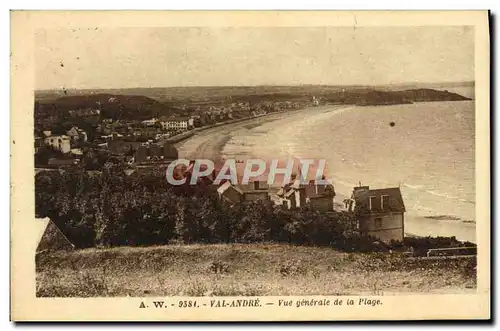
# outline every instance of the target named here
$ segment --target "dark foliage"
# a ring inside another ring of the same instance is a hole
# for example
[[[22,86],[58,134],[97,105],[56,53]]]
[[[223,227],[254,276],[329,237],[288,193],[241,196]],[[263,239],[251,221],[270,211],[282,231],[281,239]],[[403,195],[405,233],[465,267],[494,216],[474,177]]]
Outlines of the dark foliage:
[[[37,153],[35,153],[34,158],[35,166],[43,166],[48,164],[49,159],[54,158],[61,158],[63,157],[63,153],[49,145],[46,145],[39,148]]]
[[[219,200],[214,186],[208,184],[173,186],[167,183],[163,170],[154,168],[147,172],[140,171],[128,176],[124,174],[124,164],[107,162],[102,172],[90,172],[82,169],[60,172],[40,172],[35,177],[36,217],[49,217],[77,248],[99,246],[134,246],[161,245],[174,242],[191,243],[247,243],[272,242],[302,245],[334,247],[341,250],[362,252],[385,251],[390,249],[373,238],[359,236],[353,214],[341,212],[322,214],[310,208],[292,210],[261,202],[247,202],[234,206],[227,205]],[[460,242],[453,238],[406,238],[404,243],[392,243],[391,250],[404,251],[411,247],[424,253],[430,248],[468,246],[474,245]]]
[[[320,214],[313,210],[307,208],[291,211],[281,207],[258,202],[250,202],[235,206],[227,206],[219,200],[214,187],[210,185],[187,186],[171,186],[165,181],[163,171],[155,169],[148,173],[137,173],[126,177],[122,164],[110,164],[105,165],[103,173],[89,172],[82,170],[59,172],[40,172],[35,178],[36,210],[37,217],[49,217],[61,230],[76,247],[136,245],[159,245],[173,242],[194,243],[226,243],[283,242],[303,245],[330,246],[350,251],[355,250],[371,250],[371,238],[359,238],[356,233],[354,220],[351,214],[345,213]]]

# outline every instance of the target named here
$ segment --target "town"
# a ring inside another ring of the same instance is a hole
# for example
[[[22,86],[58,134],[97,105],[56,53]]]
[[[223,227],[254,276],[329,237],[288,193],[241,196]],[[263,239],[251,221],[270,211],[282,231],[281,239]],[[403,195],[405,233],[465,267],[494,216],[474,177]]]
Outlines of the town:
[[[59,98],[52,102],[35,101],[35,167],[48,169],[53,168],[80,166],[88,170],[101,170],[106,162],[122,162],[133,168],[166,164],[177,158],[177,152],[171,148],[172,144],[190,137],[194,132],[214,126],[264,116],[270,113],[282,112],[302,108],[310,104],[317,105],[318,99],[294,101],[283,101],[241,102],[211,103],[199,105],[187,104],[167,105],[146,97],[126,97],[117,95],[97,94],[84,97],[76,96]],[[162,112],[169,116],[160,116]]]

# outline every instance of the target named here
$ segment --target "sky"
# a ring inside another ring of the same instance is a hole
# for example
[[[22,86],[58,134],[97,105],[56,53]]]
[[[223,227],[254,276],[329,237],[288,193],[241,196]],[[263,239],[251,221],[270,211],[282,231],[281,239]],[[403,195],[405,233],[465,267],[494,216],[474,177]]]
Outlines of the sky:
[[[36,89],[73,89],[191,86],[276,85],[321,84],[330,85],[375,85],[399,83],[430,83],[470,81],[474,80],[474,28],[463,26],[438,26],[432,27],[319,27],[312,28],[268,27],[240,28],[112,28],[37,30],[35,34],[35,47]]]

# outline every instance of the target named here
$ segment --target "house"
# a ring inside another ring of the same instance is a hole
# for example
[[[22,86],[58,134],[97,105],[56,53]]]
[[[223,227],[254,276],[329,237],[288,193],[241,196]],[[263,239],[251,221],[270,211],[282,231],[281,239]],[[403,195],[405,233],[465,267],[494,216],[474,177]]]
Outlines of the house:
[[[319,104],[319,99],[314,96],[313,97],[312,101],[313,105],[314,106],[318,106]]]
[[[35,137],[34,147],[35,149],[35,153],[38,153],[39,149],[44,146],[44,139],[40,137]]]
[[[96,117],[100,116],[100,109],[86,108],[82,109],[77,109],[69,110],[69,114],[73,117]]]
[[[160,124],[163,130],[168,131],[184,131],[190,129],[195,126],[194,125],[194,119],[191,117],[178,117],[174,118],[162,118]]]
[[[258,201],[271,202],[268,187],[259,181],[255,181],[248,184],[233,185],[230,181],[226,181],[217,188],[220,198],[233,204],[239,203],[243,201]]]
[[[334,209],[334,201],[332,197],[328,195],[315,195],[309,197],[309,202],[312,208],[322,213],[332,212]]]
[[[68,132],[67,130],[67,134],[70,138],[72,142],[86,142],[87,140],[87,133],[83,130],[77,127],[78,126],[73,126]]]
[[[142,146],[143,142],[139,141],[132,141],[117,139],[110,139],[107,146],[109,150],[110,150],[112,154],[121,155],[127,154],[135,151],[140,147]]]
[[[37,225],[35,227],[37,235],[37,243],[36,254],[53,251],[62,251],[73,250],[75,247],[62,232],[59,227],[48,218],[43,219],[36,219],[35,223],[33,223]]]
[[[162,144],[150,144],[146,146],[141,146],[135,151],[134,156],[134,163],[139,164],[145,165],[149,164],[154,165],[152,164],[168,163],[178,158],[178,150],[172,145],[168,143]]]
[[[245,184],[236,185],[243,193],[242,197],[244,201],[270,201],[270,197],[268,189],[269,189],[269,185],[264,181],[256,181],[258,180]]]
[[[62,152],[63,153],[69,153],[71,150],[71,141],[69,137],[65,135],[52,135],[44,139],[45,145],[51,146],[56,149]]]
[[[116,132],[112,132],[108,135],[104,135],[100,137],[103,139],[104,139],[109,142],[109,141],[121,139],[123,138],[123,135]]]
[[[158,121],[158,119],[154,118],[151,119],[142,121],[142,124],[146,126],[154,126]]]
[[[230,181],[227,181],[221,185],[217,190],[218,193],[221,200],[228,202],[231,204],[236,204],[240,203],[243,199],[243,191],[237,187],[233,185],[232,185]]]
[[[307,202],[307,196],[306,187],[300,184],[300,180],[294,179],[292,183],[285,185],[278,193],[278,197],[282,198],[282,204],[289,209],[304,207]]]
[[[312,207],[321,212],[328,212],[333,211],[333,205],[335,194],[334,186],[330,182],[323,183],[313,180],[309,181],[306,185],[299,180],[293,177],[291,183],[286,185],[278,192],[278,197],[282,198],[282,204],[288,208],[300,208],[309,203]]]
[[[405,207],[402,196],[401,191],[399,187],[378,189],[370,189],[369,186],[359,186],[354,188],[351,199],[346,201],[348,211],[355,213],[358,223],[358,227],[361,234],[371,236],[380,240],[386,243],[393,241],[403,241],[404,237],[404,219]]]
[[[70,149],[72,150],[70,151],[72,155],[76,157],[80,157],[83,156],[83,150],[80,148],[72,148],[74,149]]]
[[[72,141],[77,141],[81,138],[80,137],[78,133],[78,127],[74,126],[69,130],[67,131],[67,135],[69,136]]]
[[[325,183],[319,182],[315,180],[310,180],[307,185],[303,184],[306,190],[306,194],[308,197],[317,196],[329,196],[333,198],[336,196],[335,190],[333,184],[324,177],[321,179],[327,182]]]
[[[306,199],[305,189],[302,187],[298,187],[300,188],[296,188],[290,189],[285,191],[282,195],[279,192],[278,194],[282,199],[282,204],[288,208],[289,209],[299,208],[305,206],[307,202]]]

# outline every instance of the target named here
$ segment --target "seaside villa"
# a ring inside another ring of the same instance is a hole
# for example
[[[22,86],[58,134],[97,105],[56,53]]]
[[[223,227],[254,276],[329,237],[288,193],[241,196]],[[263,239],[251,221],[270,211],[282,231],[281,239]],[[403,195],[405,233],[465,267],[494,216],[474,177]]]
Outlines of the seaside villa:
[[[404,219],[405,207],[401,193],[400,187],[377,189],[370,189],[369,186],[359,186],[354,188],[351,198],[344,201],[349,212],[354,212],[358,221],[359,232],[364,235],[368,235],[378,239],[388,244],[392,241],[403,241],[404,235]]]

